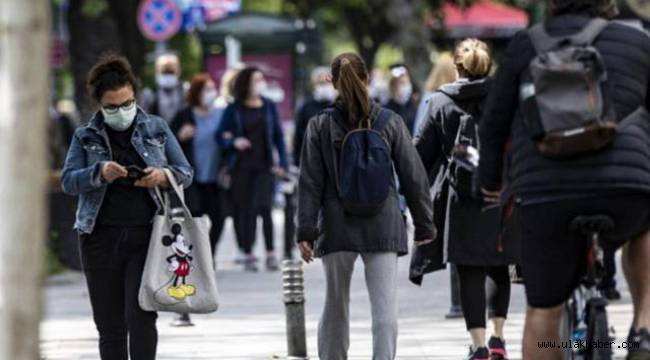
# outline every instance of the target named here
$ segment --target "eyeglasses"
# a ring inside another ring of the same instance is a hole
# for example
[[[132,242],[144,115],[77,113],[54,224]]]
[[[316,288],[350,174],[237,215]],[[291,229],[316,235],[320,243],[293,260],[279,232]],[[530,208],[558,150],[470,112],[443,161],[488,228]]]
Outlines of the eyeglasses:
[[[108,114],[115,114],[120,110],[118,109],[128,110],[132,109],[132,107],[136,105],[136,100],[134,99],[130,99],[118,105],[112,104],[102,105],[103,110]]]

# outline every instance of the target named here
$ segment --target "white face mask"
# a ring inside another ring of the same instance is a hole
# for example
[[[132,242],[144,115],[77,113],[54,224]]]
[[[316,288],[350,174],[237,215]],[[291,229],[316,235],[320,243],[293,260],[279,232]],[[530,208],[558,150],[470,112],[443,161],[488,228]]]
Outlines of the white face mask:
[[[178,84],[178,77],[174,74],[157,74],[156,77],[156,81],[157,85],[161,88],[172,88],[177,86]]]
[[[387,82],[381,79],[373,79],[370,83],[368,88],[369,94],[371,98],[376,99],[381,103],[387,102],[390,97],[388,86]]]
[[[406,104],[410,99],[412,95],[413,92],[412,85],[408,84],[406,85],[400,85],[397,90],[395,96],[395,101],[402,105]]]
[[[256,96],[263,96],[266,92],[268,88],[266,81],[260,81],[255,84],[253,90],[253,95]]]
[[[323,85],[319,85],[315,86],[313,94],[315,100],[321,102],[326,101],[331,102],[335,100],[338,94],[333,85],[329,84],[325,84]]]
[[[207,90],[202,92],[201,101],[202,106],[209,108],[213,106],[218,95],[216,90]]]
[[[108,111],[103,108],[101,109],[104,119],[104,123],[111,128],[116,131],[125,131],[131,126],[134,121],[137,114],[137,107],[134,101],[132,105],[126,108],[121,107],[117,109]]]

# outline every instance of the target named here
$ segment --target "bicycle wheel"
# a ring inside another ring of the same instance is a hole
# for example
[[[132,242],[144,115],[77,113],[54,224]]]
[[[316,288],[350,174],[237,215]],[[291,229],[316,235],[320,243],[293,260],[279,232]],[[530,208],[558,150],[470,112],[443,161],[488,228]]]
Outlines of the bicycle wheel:
[[[612,350],[607,346],[611,340],[609,332],[608,322],[606,308],[607,302],[601,298],[590,299],[587,305],[588,317],[588,329],[587,338],[589,342],[588,360],[612,360]]]
[[[562,318],[560,325],[560,340],[564,342],[565,341],[571,341],[574,328],[575,325],[573,301],[574,300],[570,299],[565,303]],[[564,355],[564,359],[569,360],[573,360],[573,351],[568,347],[563,349]]]

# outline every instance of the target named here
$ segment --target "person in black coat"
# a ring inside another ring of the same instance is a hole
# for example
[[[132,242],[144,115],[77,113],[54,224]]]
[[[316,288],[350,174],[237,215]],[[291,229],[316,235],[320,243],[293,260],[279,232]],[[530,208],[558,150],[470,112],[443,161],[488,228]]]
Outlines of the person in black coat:
[[[650,142],[649,115],[634,112],[650,105],[650,40],[645,32],[623,24],[611,21],[592,43],[603,58],[612,99],[619,122],[633,113],[638,116],[638,126],[620,127],[613,143],[603,150],[569,159],[555,160],[544,157],[539,153],[524,123],[526,115],[519,106],[521,89],[529,64],[537,54],[527,31],[517,33],[509,45],[495,79],[480,126],[480,182],[487,197],[498,197],[503,183],[507,182],[517,204],[516,210],[522,241],[522,268],[528,304],[524,337],[523,359],[539,358],[538,341],[561,341],[558,328],[562,313],[562,305],[578,284],[585,268],[587,239],[571,232],[567,224],[578,214],[608,214],[615,222],[617,227],[604,238],[603,246],[617,248],[629,240],[624,250],[623,265],[635,306],[634,319],[628,340],[640,344],[638,348],[630,350],[630,359],[650,359],[650,275],[650,152],[646,145]],[[551,0],[552,15],[543,25],[548,34],[555,37],[573,35],[583,29],[594,17],[609,17],[616,8],[612,0]],[[508,170],[503,178],[503,154],[507,143],[512,149]],[[562,359],[562,351],[545,349],[544,359]]]
[[[395,112],[402,117],[406,124],[412,137],[413,137],[419,99],[416,95],[410,75],[407,69],[404,65],[396,65],[391,68],[389,84],[390,99],[386,102],[385,107]]]
[[[428,172],[437,174],[435,191],[447,193],[445,217],[445,236],[441,239],[446,246],[446,261],[455,264],[458,271],[461,300],[467,329],[470,333],[473,342],[468,359],[503,358],[507,357],[503,335],[503,328],[508,311],[510,296],[510,282],[508,265],[516,262],[514,247],[501,241],[500,230],[500,206],[463,194],[451,180],[453,167],[450,163],[456,140],[461,129],[461,122],[469,116],[478,123],[484,102],[490,90],[490,80],[488,76],[492,64],[487,44],[475,39],[467,39],[457,45],[454,56],[459,78],[456,82],[442,86],[431,98],[428,118],[416,140],[416,147]],[[486,300],[485,281],[488,276],[496,283],[496,290],[491,300],[491,316],[494,326],[494,334],[486,345]]]
[[[298,110],[295,121],[295,129],[293,143],[293,164],[300,167],[300,154],[305,134],[309,120],[315,116],[333,102],[336,98],[337,94],[336,90],[329,79],[330,75],[328,67],[316,67],[311,74],[312,94],[302,105]]]

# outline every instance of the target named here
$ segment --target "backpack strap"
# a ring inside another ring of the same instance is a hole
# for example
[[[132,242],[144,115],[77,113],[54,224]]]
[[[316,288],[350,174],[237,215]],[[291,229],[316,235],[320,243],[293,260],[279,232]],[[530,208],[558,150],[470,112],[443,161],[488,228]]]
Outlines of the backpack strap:
[[[539,54],[547,52],[566,42],[576,45],[586,46],[592,44],[597,37],[605,28],[610,22],[602,18],[594,18],[580,31],[578,33],[568,36],[559,36],[555,37],[548,34],[543,23],[538,24],[530,28],[528,31],[529,36],[537,53]]]
[[[607,26],[610,22],[602,18],[594,18],[578,33],[571,37],[571,42],[574,44],[588,46],[586,45],[591,45],[600,34]]]
[[[383,108],[380,108],[379,111],[378,115],[374,122],[372,124],[372,129],[379,132],[383,131],[383,130],[388,124],[390,122],[391,112]]]

